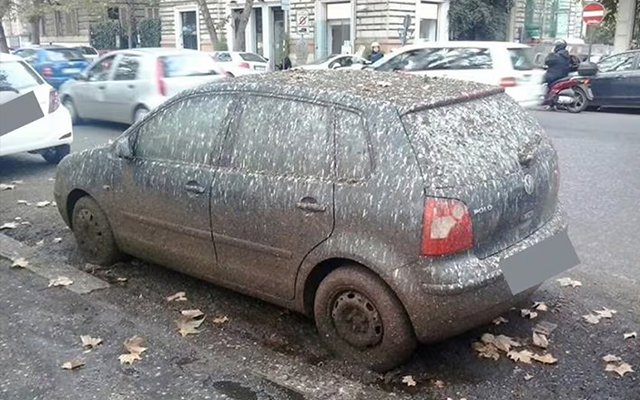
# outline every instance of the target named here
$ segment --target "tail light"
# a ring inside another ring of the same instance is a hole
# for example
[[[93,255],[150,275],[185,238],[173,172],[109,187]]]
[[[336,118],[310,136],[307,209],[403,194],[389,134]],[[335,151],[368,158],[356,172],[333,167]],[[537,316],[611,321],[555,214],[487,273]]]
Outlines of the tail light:
[[[164,76],[163,67],[161,59],[157,59],[156,64],[156,81],[159,92],[162,96],[166,96],[166,86],[164,80]]]
[[[250,65],[248,63],[244,62],[243,62],[239,64],[240,69],[241,68],[250,69]]]
[[[434,256],[450,254],[466,250],[472,247],[473,243],[473,237],[470,214],[465,204],[455,199],[433,198],[427,198],[424,209],[421,248],[420,254],[423,256]]]
[[[49,78],[53,76],[53,72],[51,68],[52,67],[44,66],[41,71],[42,75],[46,78]]]
[[[517,86],[517,83],[515,78],[514,78],[508,77],[510,78],[502,78],[500,82],[500,86],[504,88],[514,87]]]
[[[55,89],[51,89],[49,93],[49,114],[53,113],[55,111],[59,108],[60,104],[60,98],[58,93]]]

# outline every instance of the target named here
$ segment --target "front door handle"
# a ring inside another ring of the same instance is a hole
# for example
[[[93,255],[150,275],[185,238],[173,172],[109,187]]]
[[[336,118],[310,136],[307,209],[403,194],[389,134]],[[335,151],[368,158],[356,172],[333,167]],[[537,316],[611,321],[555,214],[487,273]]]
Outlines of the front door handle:
[[[327,212],[327,207],[322,205],[318,203],[316,199],[310,197],[306,197],[297,202],[296,207],[302,210],[310,212]]]
[[[185,186],[185,190],[191,193],[199,194],[203,194],[205,192],[205,188],[198,183],[194,181],[189,181]]]

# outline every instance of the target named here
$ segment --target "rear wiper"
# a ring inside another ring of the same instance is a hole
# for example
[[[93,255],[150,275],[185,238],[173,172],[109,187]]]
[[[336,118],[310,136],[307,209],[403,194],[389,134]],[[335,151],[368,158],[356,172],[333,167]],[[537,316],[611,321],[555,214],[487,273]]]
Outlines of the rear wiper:
[[[0,91],[12,91],[16,93],[21,93],[16,88],[9,86],[0,86]]]

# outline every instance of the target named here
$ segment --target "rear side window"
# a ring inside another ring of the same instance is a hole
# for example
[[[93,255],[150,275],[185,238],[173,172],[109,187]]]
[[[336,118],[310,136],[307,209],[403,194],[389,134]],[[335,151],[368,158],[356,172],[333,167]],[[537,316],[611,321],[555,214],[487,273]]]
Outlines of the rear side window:
[[[260,56],[256,54],[252,53],[240,53],[240,56],[244,61],[249,62],[258,62],[262,63],[266,62],[266,60]]]
[[[0,63],[0,88],[11,88],[19,90],[31,87],[37,86],[43,83],[43,80],[22,61],[6,61]]]
[[[196,53],[192,54],[185,54],[166,56],[160,57],[163,69],[164,77],[170,78],[215,75],[219,73],[214,60],[209,55],[202,53]]]
[[[424,48],[409,51],[392,58],[386,63],[379,66],[375,69],[382,71],[392,71],[396,70],[405,71],[453,70],[484,69],[492,69],[493,65],[490,50],[486,48]]]
[[[140,65],[140,61],[138,57],[132,56],[124,56],[120,60],[115,72],[114,76],[114,80],[135,80],[137,76],[139,69]]]
[[[369,143],[363,118],[359,115],[355,113],[342,110],[337,110],[335,116],[336,158],[336,169],[338,178],[350,182],[363,180],[369,177],[371,169],[371,160],[369,150]]]
[[[453,186],[454,180],[456,184],[470,184],[495,178],[492,174],[499,170],[517,171],[518,167],[518,152],[531,143],[541,139],[542,132],[535,119],[506,94],[499,94],[487,98],[411,113],[402,117],[403,124],[417,154],[425,179],[440,188]],[[456,171],[465,171],[458,175]]]
[[[237,124],[234,144],[230,162],[232,167],[244,171],[266,173],[277,175],[286,175],[316,177],[329,177],[331,169],[332,147],[329,138],[329,125],[328,109],[323,106],[300,101],[279,99],[257,96],[249,96],[242,107],[243,112]]]
[[[598,68],[600,72],[606,72],[623,71],[630,70],[634,68],[634,64],[636,53],[631,52],[612,56],[607,58],[603,60],[598,64]]]
[[[232,58],[230,54],[228,53],[219,53],[214,56],[214,57],[216,61],[221,62],[232,62]]]
[[[85,60],[81,50],[77,49],[67,49],[64,48],[60,49],[50,49],[46,50],[46,56],[48,61],[76,61]]]
[[[86,55],[96,55],[98,54],[96,50],[94,48],[90,47],[83,46],[81,49],[82,53]]]
[[[196,97],[188,98],[172,104],[154,116],[140,127],[135,150],[136,157],[146,159],[163,160],[194,164],[210,165],[215,162],[221,148],[223,136],[223,124],[233,102],[233,96],[210,96],[204,97]]]
[[[527,48],[512,48],[508,50],[512,66],[514,70],[523,71],[534,70],[534,62],[533,49]]]

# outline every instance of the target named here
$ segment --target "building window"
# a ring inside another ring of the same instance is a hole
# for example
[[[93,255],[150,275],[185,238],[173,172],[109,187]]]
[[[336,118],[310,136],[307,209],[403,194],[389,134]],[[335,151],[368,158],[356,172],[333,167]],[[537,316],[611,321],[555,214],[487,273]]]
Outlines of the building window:
[[[434,41],[438,40],[438,28],[439,4],[422,1],[418,6],[417,11],[417,19],[419,22],[419,39],[427,41]]]
[[[145,10],[145,17],[148,18],[160,18],[160,16],[159,7],[147,7]]]
[[[73,10],[69,12],[54,11],[54,36],[75,36],[79,35],[78,19],[77,10]]]
[[[110,20],[120,20],[120,11],[119,7],[108,7],[107,12],[107,18]]]

